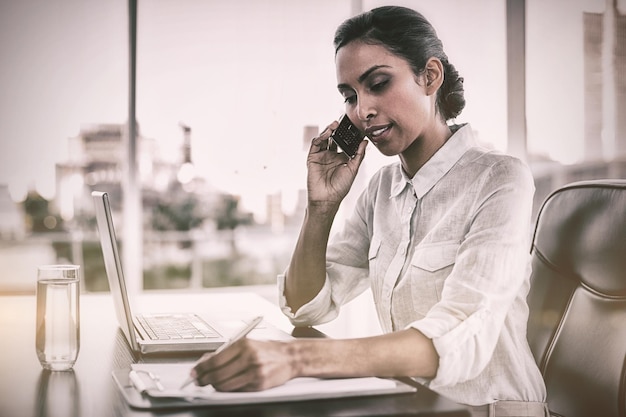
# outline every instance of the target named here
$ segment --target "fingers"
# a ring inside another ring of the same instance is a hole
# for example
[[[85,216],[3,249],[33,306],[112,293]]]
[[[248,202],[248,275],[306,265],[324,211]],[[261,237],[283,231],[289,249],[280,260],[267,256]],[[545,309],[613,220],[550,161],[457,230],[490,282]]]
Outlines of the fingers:
[[[313,154],[325,151],[332,151],[332,153],[339,155],[337,143],[330,137],[339,124],[336,120],[321,132],[320,135],[312,139],[310,154]],[[347,158],[352,166],[361,164],[365,154],[365,149],[370,141],[364,139],[360,144],[355,157],[351,158]],[[348,164],[345,160],[342,165],[348,165]]]
[[[328,141],[328,150],[336,153],[338,148],[336,147],[338,146],[336,142],[332,139],[334,138],[329,138]]]
[[[255,390],[253,389],[246,389],[247,387],[251,387],[255,380],[253,377],[254,374],[250,372],[250,368],[238,369],[239,367],[232,363],[226,367],[217,371],[205,374],[199,382],[202,386],[210,384],[218,391],[236,391]]]
[[[247,368],[242,372],[234,375],[224,380],[213,383],[214,388],[219,391],[231,392],[234,391],[259,391],[270,387],[263,386],[263,379],[257,374],[256,369]]]
[[[335,121],[329,125],[316,137],[312,139],[310,153],[315,153],[328,150],[336,150],[336,144],[331,140],[329,140],[331,134],[338,127],[338,123],[339,122]]]
[[[294,376],[293,370],[289,363],[289,357],[284,343],[250,340],[252,339],[243,339],[221,352],[210,356],[198,363],[194,368],[197,384],[202,386],[210,384],[218,391],[258,391],[282,384]]]
[[[240,343],[238,342],[232,346],[217,354],[211,352],[204,354],[193,369],[191,375],[195,374],[195,378],[198,385],[203,386],[210,384],[213,384],[225,378],[224,374],[228,374],[230,365],[238,363],[237,359],[241,354]]]
[[[220,391],[253,391],[263,389],[263,381],[258,375],[260,365],[255,359],[254,352],[250,350],[248,340],[243,340],[236,343],[232,346],[217,354],[211,354],[205,360],[201,360],[194,368],[197,384],[203,386],[210,384],[216,389]]]
[[[365,156],[366,150],[367,145],[368,147],[369,141],[366,139],[360,143],[356,153],[354,157],[350,162],[357,165],[360,165]]]

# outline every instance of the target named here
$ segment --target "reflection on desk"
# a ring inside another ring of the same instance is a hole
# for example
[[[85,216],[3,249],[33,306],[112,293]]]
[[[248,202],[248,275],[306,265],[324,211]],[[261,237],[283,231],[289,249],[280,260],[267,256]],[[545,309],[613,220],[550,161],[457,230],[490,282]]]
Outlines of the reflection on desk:
[[[362,398],[348,398],[259,405],[161,411],[141,411],[129,407],[115,387],[112,376],[112,370],[127,369],[135,362],[164,361],[193,362],[199,355],[192,355],[163,358],[134,358],[117,324],[110,294],[81,294],[81,346],[78,358],[73,370],[68,372],[52,372],[43,370],[35,355],[35,316],[36,304],[34,295],[0,296],[0,338],[3,342],[0,351],[0,416],[23,417],[37,416],[94,417],[203,416],[328,416],[349,415],[372,416],[427,415],[465,416],[469,414],[465,407],[460,406],[419,385],[416,393]],[[283,331],[298,337],[309,337],[322,335],[313,328],[294,329],[274,304],[253,293],[214,291],[194,293],[165,293],[143,294],[139,297],[136,310],[187,311],[192,310],[203,311],[218,318],[249,317],[253,314],[262,314],[266,321]]]
[[[37,395],[34,403],[36,416],[54,416],[75,417],[80,416],[80,396],[79,387],[77,383],[75,372],[71,370],[63,372],[53,372],[42,368],[37,385]]]

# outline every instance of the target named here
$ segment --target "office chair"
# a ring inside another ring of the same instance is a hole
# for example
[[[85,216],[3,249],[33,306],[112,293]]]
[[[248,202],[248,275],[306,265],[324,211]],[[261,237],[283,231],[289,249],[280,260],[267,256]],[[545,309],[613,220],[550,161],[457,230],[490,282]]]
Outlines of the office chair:
[[[538,216],[531,249],[533,270],[528,298],[530,311],[528,327],[529,343],[546,383],[548,405],[553,416],[576,417],[626,417],[626,180],[594,180],[569,184],[555,191],[544,201]]]

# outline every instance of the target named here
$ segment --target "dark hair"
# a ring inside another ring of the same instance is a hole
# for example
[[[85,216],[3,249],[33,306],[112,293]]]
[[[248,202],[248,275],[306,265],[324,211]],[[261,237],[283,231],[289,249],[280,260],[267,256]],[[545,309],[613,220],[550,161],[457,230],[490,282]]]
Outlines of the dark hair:
[[[444,70],[444,81],[437,93],[436,107],[439,112],[446,121],[454,118],[460,114],[465,105],[463,81],[443,50],[443,45],[435,30],[422,14],[412,9],[396,6],[384,6],[376,8],[353,17],[343,22],[336,31],[334,41],[335,52],[350,42],[356,40],[364,42],[368,44],[381,45],[394,54],[405,59],[411,66],[415,74],[419,75],[425,70],[426,62],[432,57],[438,58],[442,63]]]

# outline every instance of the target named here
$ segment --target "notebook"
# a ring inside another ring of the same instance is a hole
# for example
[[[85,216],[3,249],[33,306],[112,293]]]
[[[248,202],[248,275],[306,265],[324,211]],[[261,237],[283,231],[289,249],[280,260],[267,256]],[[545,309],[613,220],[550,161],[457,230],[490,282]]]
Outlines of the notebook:
[[[213,351],[227,341],[226,337],[219,332],[217,323],[209,323],[198,314],[192,312],[176,313],[151,313],[133,314],[120,259],[108,195],[107,192],[93,191],[92,196],[94,201],[97,223],[105,267],[111,293],[113,297],[117,319],[122,330],[132,349],[139,354],[150,354],[184,352]]]
[[[149,364],[132,364],[130,369],[113,371],[113,378],[124,397],[131,406],[142,409],[220,406],[305,401],[309,400],[356,397],[365,397],[394,394],[415,393],[417,389],[414,381],[410,385],[399,380],[372,377],[327,379],[303,377],[293,379],[280,386],[261,391],[249,392],[220,392],[209,386],[200,387],[193,384],[181,389],[179,384],[189,375],[189,364],[181,363],[153,363]],[[285,410],[280,410],[286,415]]]

